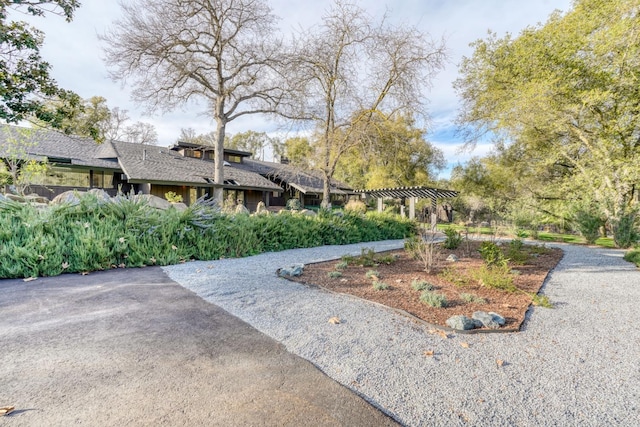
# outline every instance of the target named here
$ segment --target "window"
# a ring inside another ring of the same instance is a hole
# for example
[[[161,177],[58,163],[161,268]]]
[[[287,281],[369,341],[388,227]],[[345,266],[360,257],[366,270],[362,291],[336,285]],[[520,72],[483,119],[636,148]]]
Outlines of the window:
[[[184,153],[185,157],[200,158],[202,157],[202,152],[198,150],[190,149],[185,149]]]
[[[242,163],[242,157],[237,155],[228,155],[224,156],[227,157],[227,161],[231,162],[232,163]]]

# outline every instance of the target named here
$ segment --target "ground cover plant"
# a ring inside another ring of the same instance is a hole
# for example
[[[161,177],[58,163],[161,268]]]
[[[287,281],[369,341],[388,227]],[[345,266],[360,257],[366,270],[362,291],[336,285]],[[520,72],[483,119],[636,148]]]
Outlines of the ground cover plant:
[[[404,238],[414,233],[415,223],[396,216],[372,213],[364,215],[357,213],[336,214],[322,211],[318,216],[309,216],[287,211],[273,215],[224,214],[211,202],[200,200],[185,210],[170,209],[163,211],[152,208],[142,198],[122,196],[106,201],[89,193],[81,197],[78,204],[55,205],[44,209],[7,200],[0,202],[0,278],[22,278],[57,275],[63,273],[86,273],[97,270],[152,265],[168,265],[196,259],[201,260],[248,256],[268,251],[277,251],[286,249]]]
[[[498,244],[493,242],[465,241],[455,249],[448,249],[438,243],[434,250],[438,252],[438,262],[427,272],[421,259],[412,256],[411,248],[372,255],[363,249],[364,256],[341,258],[351,261],[342,269],[340,278],[331,279],[325,275],[336,266],[336,261],[306,265],[302,275],[292,280],[329,289],[337,292],[350,294],[402,310],[435,325],[445,326],[446,320],[451,316],[461,314],[471,317],[474,311],[493,311],[506,317],[506,329],[518,328],[523,321],[526,311],[531,304],[552,308],[552,302],[538,293],[549,271],[554,268],[562,257],[562,250],[541,246],[522,244],[522,242]],[[372,276],[383,279],[388,288],[378,291],[372,287]],[[508,260],[508,254],[517,255],[518,263]],[[451,255],[456,255],[458,262],[444,261]],[[384,263],[375,260],[392,260],[394,262]],[[373,264],[368,263],[373,258]]]

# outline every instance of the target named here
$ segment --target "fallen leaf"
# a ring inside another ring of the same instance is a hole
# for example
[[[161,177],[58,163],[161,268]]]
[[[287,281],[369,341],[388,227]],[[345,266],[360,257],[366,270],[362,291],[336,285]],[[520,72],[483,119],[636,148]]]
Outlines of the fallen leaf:
[[[196,273],[200,273],[203,271],[200,269],[196,269]]]
[[[3,406],[5,407],[0,407],[0,416],[3,416],[8,414],[14,410],[16,408],[13,406]]]
[[[422,353],[426,356],[432,357],[433,355],[434,357],[434,351],[432,350],[427,350]]]
[[[80,273],[81,275],[86,276],[84,275],[89,275],[89,272],[84,271]]]
[[[215,267],[212,265],[207,265],[207,269],[212,269]]]
[[[504,360],[499,359],[495,361],[497,362],[496,363],[498,367],[502,367],[504,364],[505,363]]]
[[[28,282],[32,281],[37,280],[37,277],[27,277],[29,278],[24,278],[23,280],[24,282]]]
[[[460,346],[464,348],[468,348],[471,346],[466,342],[460,342]]]
[[[121,268],[125,268],[127,266],[123,263],[122,263],[117,267]]]
[[[402,279],[398,279],[397,278],[396,283],[402,283]]]
[[[340,324],[341,322],[340,318],[338,317],[331,317],[328,322],[334,324]]]

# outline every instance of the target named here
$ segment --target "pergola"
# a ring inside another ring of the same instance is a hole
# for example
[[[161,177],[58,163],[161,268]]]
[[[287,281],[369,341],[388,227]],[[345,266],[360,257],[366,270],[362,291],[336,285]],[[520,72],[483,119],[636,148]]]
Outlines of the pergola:
[[[359,193],[378,198],[378,211],[382,213],[383,207],[383,198],[405,199],[409,199],[409,219],[415,219],[415,205],[417,199],[430,199],[432,208],[431,221],[432,228],[434,227],[437,219],[436,213],[437,203],[437,199],[457,197],[459,193],[452,190],[446,190],[428,187],[418,186],[414,187],[408,187],[388,188],[368,190],[355,190],[355,193]],[[404,207],[401,207],[401,214],[404,214]]]

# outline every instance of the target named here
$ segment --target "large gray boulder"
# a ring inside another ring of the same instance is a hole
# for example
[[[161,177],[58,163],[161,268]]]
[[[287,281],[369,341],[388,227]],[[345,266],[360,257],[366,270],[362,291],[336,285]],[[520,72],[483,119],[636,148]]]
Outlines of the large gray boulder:
[[[99,201],[107,203],[112,201],[111,197],[107,192],[102,189],[94,188],[95,189],[91,189],[86,193],[94,195],[98,200]]]
[[[477,311],[473,313],[472,318],[482,323],[482,326],[486,327],[490,329],[498,329],[506,323],[505,319],[501,315],[492,312],[488,313],[484,311]]]
[[[149,194],[140,194],[133,196],[136,200],[145,201],[149,207],[162,210],[167,210],[172,206],[170,202],[163,198]]]
[[[455,315],[446,320],[446,324],[453,329],[460,330],[469,330],[474,329],[478,327],[478,323],[472,319],[466,316],[462,315]]]
[[[54,198],[50,203],[56,205],[61,204],[67,204],[76,205],[80,203],[80,199],[86,192],[74,190],[70,190],[60,194]]]

